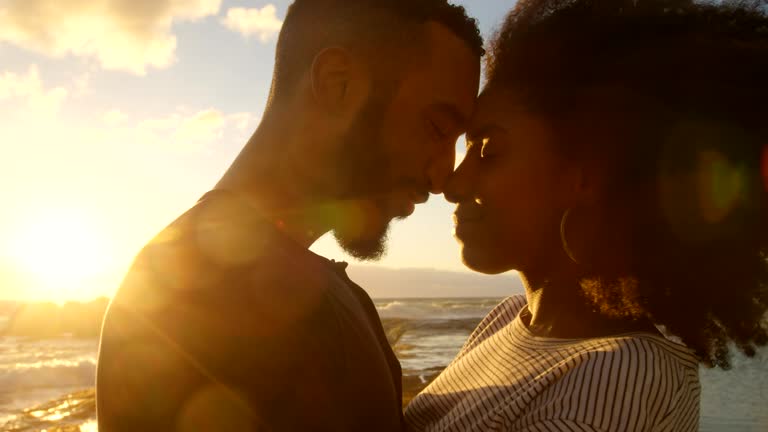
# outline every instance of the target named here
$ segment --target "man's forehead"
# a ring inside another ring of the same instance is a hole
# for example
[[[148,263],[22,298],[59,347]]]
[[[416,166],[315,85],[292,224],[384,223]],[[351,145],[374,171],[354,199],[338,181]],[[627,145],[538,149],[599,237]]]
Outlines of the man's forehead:
[[[424,70],[427,75],[425,79],[429,81],[436,94],[440,99],[439,103],[453,106],[466,121],[469,117],[479,88],[480,68],[480,59],[472,50],[466,42],[446,27],[441,24],[431,22],[426,25],[429,43],[423,60]]]
[[[468,125],[470,116],[462,111],[461,107],[449,102],[438,102],[431,105],[427,108],[446,117],[447,117],[456,124],[465,127]]]

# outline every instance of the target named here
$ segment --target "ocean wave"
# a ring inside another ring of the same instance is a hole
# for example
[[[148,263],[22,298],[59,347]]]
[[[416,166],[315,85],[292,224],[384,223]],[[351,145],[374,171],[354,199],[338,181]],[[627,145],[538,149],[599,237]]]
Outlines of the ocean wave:
[[[456,319],[483,318],[501,299],[438,299],[394,300],[378,300],[376,306],[381,318],[434,319]]]
[[[403,318],[382,318],[382,325],[388,340],[391,346],[396,349],[398,344],[404,336],[418,337],[438,334],[445,335],[462,335],[465,339],[477,325],[481,318],[447,319],[427,319],[415,320]]]
[[[95,381],[96,363],[91,360],[82,360],[80,361],[55,361],[21,365],[14,367],[5,367],[0,370],[0,392],[14,392],[22,390],[40,388],[88,387],[93,386]]]
[[[440,319],[427,319],[415,320],[404,318],[382,318],[382,324],[386,332],[395,328],[399,328],[406,332],[412,332],[416,331],[423,332],[435,332],[439,333],[462,332],[471,332],[479,323],[481,318]]]
[[[38,404],[31,408],[24,409],[4,423],[0,423],[0,428],[5,431],[14,432],[63,431],[97,432],[95,390],[91,388],[67,394],[53,398],[42,404]]]

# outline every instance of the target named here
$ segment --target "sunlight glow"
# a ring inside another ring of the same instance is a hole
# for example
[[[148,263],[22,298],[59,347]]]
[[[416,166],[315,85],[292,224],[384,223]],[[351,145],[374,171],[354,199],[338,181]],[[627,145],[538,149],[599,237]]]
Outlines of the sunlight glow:
[[[92,220],[84,213],[74,210],[51,210],[23,222],[15,234],[10,245],[11,256],[16,260],[21,270],[33,276],[40,283],[40,289],[51,299],[67,298],[85,288],[85,283],[91,278],[105,271],[109,260],[109,251],[106,240]]]

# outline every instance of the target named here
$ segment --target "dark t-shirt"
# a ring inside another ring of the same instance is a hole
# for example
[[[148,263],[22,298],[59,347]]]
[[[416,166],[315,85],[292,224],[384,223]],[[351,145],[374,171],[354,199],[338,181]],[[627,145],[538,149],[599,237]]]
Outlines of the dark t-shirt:
[[[224,193],[211,193],[157,236],[140,253],[111,304],[103,325],[97,376],[97,407],[100,432],[133,431],[401,431],[401,368],[390,347],[372,301],[365,292],[346,277],[343,263],[329,262],[298,245],[261,218],[238,197]]]

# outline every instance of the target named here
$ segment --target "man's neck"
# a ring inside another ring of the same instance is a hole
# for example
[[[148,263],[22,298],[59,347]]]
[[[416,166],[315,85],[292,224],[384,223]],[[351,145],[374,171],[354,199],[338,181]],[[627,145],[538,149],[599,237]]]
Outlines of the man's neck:
[[[240,195],[256,211],[299,244],[308,248],[331,228],[319,209],[322,205],[312,201],[312,197],[306,191],[311,189],[304,178],[297,175],[297,169],[293,164],[289,149],[296,148],[297,140],[288,127],[281,127],[279,122],[270,122],[265,120],[255,132],[232,165],[215,187],[218,190],[225,190]]]

